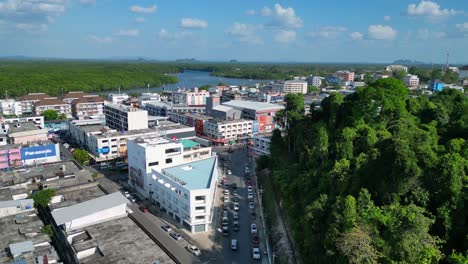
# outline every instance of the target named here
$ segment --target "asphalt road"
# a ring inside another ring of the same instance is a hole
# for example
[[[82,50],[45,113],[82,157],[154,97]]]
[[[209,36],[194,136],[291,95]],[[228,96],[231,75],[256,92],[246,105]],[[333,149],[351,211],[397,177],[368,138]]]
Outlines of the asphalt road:
[[[217,149],[221,156],[225,158],[224,162],[228,164],[228,168],[232,171],[232,175],[228,175],[229,184],[236,183],[239,199],[240,208],[239,213],[239,218],[240,230],[236,232],[232,230],[233,215],[232,202],[229,209],[230,231],[230,235],[222,238],[224,263],[267,263],[267,259],[266,256],[262,256],[262,261],[254,261],[252,258],[252,237],[250,228],[252,223],[256,223],[258,228],[258,235],[261,241],[260,246],[261,252],[265,252],[264,241],[261,223],[258,211],[258,197],[254,197],[257,214],[257,219],[252,220],[250,216],[252,211],[248,208],[247,190],[246,181],[244,173],[244,169],[247,164],[252,172],[252,167],[249,162],[249,158],[246,151],[241,150],[236,150],[232,153],[225,153],[226,150]],[[238,251],[232,251],[231,246],[231,239],[238,239]],[[229,186],[230,193],[232,194],[232,190]]]

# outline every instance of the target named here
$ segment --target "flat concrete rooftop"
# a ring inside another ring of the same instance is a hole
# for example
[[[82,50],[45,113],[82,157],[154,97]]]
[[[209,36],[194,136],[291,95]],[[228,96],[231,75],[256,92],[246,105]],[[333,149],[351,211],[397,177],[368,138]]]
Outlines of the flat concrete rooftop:
[[[172,176],[178,179],[181,184],[186,188],[190,190],[208,189],[210,185],[213,172],[215,168],[216,157],[211,157],[209,158],[180,165],[164,169],[164,175],[168,176]]]

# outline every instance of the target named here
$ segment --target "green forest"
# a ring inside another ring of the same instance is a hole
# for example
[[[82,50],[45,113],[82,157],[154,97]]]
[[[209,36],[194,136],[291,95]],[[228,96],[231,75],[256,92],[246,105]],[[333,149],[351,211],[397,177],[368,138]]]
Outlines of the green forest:
[[[128,89],[144,87],[148,84],[153,87],[171,83],[177,83],[177,77],[164,74],[180,72],[180,68],[174,65],[160,63],[130,62],[74,61],[0,61],[0,94],[3,96],[7,90],[9,96],[18,96],[34,92],[43,92],[53,96],[61,95],[63,89],[64,94],[68,91],[75,91],[96,92],[114,90],[120,87],[124,90]]]
[[[409,97],[405,86],[398,80],[390,78],[380,80],[346,97],[334,92],[307,116],[303,115],[304,101],[301,95],[288,95],[286,109],[277,115],[277,121],[285,127],[284,135],[278,130],[274,131],[270,148],[271,158],[264,156],[258,160],[259,169],[269,167],[276,194],[281,198],[296,245],[305,263],[468,263],[468,102],[464,95],[452,89],[447,89],[430,97]]]

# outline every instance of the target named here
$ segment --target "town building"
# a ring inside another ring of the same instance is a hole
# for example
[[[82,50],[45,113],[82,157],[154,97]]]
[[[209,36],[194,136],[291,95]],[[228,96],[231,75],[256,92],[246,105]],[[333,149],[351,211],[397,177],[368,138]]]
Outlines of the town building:
[[[196,87],[192,88],[194,89],[188,90],[179,90],[179,91],[172,94],[172,100],[174,104],[180,104],[190,106],[202,106],[206,105],[206,99],[210,96],[210,92],[205,90],[200,90]]]
[[[350,82],[354,81],[355,77],[355,73],[351,71],[337,71],[335,74],[335,76],[339,78],[342,81],[346,82]]]
[[[206,111],[206,115],[207,115],[216,119],[225,120],[231,120],[240,119],[241,117],[242,111],[238,109],[232,108],[234,107],[225,106],[220,104],[220,97],[217,95],[212,95],[211,97],[207,98]]]
[[[468,65],[466,65],[464,66],[459,68],[459,79],[461,80],[468,79]]]
[[[35,104],[34,111],[35,111],[35,115],[41,115],[44,111],[48,110],[52,110],[56,111],[59,115],[64,114],[67,118],[71,118],[72,116],[71,105],[61,100],[56,97],[47,97],[49,98],[44,98]]]
[[[102,118],[104,115],[104,102],[105,102],[103,98],[97,95],[83,95],[83,96],[73,100],[71,103],[72,111],[73,116],[77,119],[96,118]]]
[[[16,100],[12,99],[3,99],[5,100],[0,100],[0,114],[6,116],[21,116],[23,112],[22,111],[22,106],[21,102],[17,102]]]
[[[30,121],[41,127],[44,127],[45,125],[44,120],[44,116],[39,116],[34,116],[16,117],[12,117],[8,118],[0,117],[0,123],[11,124],[26,122]]]
[[[22,113],[25,115],[35,114],[34,108],[37,102],[38,103],[40,100],[52,97],[44,93],[30,93],[27,95],[23,95],[25,96],[20,97],[18,101],[21,103]]]
[[[195,128],[195,131],[197,135],[203,135],[204,133],[204,126],[205,122],[213,118],[208,116],[198,114],[184,113],[173,113],[172,116],[172,121],[178,123]]]
[[[82,91],[71,91],[67,93],[62,97],[63,101],[69,104],[71,104],[74,100],[78,100],[80,98],[84,96],[87,96],[88,94]]]
[[[33,121],[26,121],[22,120],[19,122],[4,122],[0,124],[0,145],[11,144],[25,144],[31,142],[48,140],[48,131],[44,127],[39,125]]]
[[[433,91],[442,91],[444,88],[445,84],[440,80],[436,79],[437,80],[431,80],[429,84],[429,89]]]
[[[282,92],[287,94],[290,93],[295,93],[306,94],[307,92],[307,83],[306,81],[298,80],[287,80],[289,81],[284,81],[282,89]]]
[[[418,76],[409,74],[407,74],[404,78],[403,82],[404,82],[407,87],[418,87],[419,85],[419,80]]]
[[[165,116],[171,118],[173,113],[192,113],[205,114],[205,105],[193,105],[175,104],[168,102],[157,102],[153,101],[145,104],[144,109],[147,110],[149,115],[158,116]]]
[[[258,134],[253,136],[249,143],[249,148],[250,152],[253,156],[270,155],[271,134]]]
[[[387,67],[386,65],[385,71],[390,72],[397,71],[401,71],[408,72],[408,67],[401,65],[388,65]]]
[[[127,94],[122,94],[118,93],[120,94],[108,94],[108,99],[111,103],[116,104],[122,103],[124,101],[130,98],[131,97]]]
[[[213,119],[208,121],[204,123],[204,135],[211,139],[214,143],[227,143],[232,140],[242,139],[246,139],[253,133],[254,121],[241,119],[235,120],[217,120]]]
[[[144,109],[146,103],[151,102],[156,102],[161,101],[161,95],[158,93],[142,93],[139,97],[139,103],[138,103],[140,108]]]
[[[315,76],[311,75],[307,77],[306,80],[308,84],[309,85],[314,86],[319,88],[320,86],[321,88],[322,82],[322,77],[318,76]]]
[[[106,125],[110,127],[119,131],[128,131],[148,128],[148,111],[120,104],[106,104],[104,107],[104,112],[106,121]]]
[[[241,118],[246,119],[253,120],[253,133],[262,132],[267,132],[271,131],[276,128],[276,124],[274,118],[277,112],[284,109],[284,106],[281,105],[263,102],[246,101],[238,100],[233,100],[223,103],[222,105],[231,107],[242,111]]]

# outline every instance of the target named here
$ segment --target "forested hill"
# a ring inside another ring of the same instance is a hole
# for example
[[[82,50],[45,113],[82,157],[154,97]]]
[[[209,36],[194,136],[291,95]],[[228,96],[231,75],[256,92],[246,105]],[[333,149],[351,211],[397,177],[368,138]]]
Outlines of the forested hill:
[[[464,95],[450,88],[428,98],[423,96],[409,99],[406,88],[397,79],[382,79],[344,98],[338,93],[333,93],[321,103],[320,109],[313,110],[310,116],[303,117],[303,100],[300,95],[288,95],[286,111],[279,114],[278,120],[286,121],[287,135],[282,137],[280,132],[276,130],[272,138],[270,160],[260,159],[259,166],[269,166],[272,171],[276,191],[283,201],[295,240],[306,263],[467,263],[468,236],[468,103]]]
[[[43,92],[48,94],[58,96],[61,92],[74,91],[94,92],[115,90],[120,87],[124,90],[127,89],[145,87],[148,83],[152,87],[170,83],[175,83],[179,80],[174,76],[165,75],[165,73],[176,73],[182,71],[179,67],[172,65],[161,63],[157,64],[141,62],[84,61],[11,61],[2,60],[0,63],[0,94],[3,96],[7,90],[9,96],[18,96],[34,92]]]

